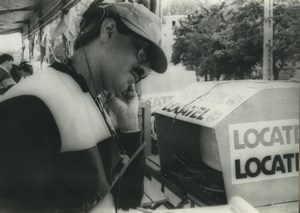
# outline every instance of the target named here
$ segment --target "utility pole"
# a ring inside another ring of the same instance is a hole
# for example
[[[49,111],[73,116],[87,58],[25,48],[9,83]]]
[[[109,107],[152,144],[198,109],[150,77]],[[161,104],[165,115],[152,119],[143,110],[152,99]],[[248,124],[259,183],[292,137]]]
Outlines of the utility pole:
[[[158,14],[162,21],[163,17],[163,13],[162,0],[158,0]]]
[[[273,78],[273,0],[264,0],[264,29],[263,58],[263,80],[272,80]]]

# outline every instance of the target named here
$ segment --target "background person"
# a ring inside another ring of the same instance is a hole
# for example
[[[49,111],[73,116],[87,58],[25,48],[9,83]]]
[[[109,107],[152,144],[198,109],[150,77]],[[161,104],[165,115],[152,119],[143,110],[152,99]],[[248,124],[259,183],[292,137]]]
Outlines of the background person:
[[[14,64],[12,64],[12,68],[10,70],[10,74],[13,79],[17,84],[21,78],[19,72],[19,70],[18,65]]]
[[[26,61],[22,61],[19,65],[18,67],[19,73],[21,79],[27,78],[27,77],[32,75],[33,73],[33,69],[32,65],[28,62]]]
[[[14,60],[12,56],[8,54],[3,54],[1,55],[0,56],[0,95],[4,94],[6,91],[14,85],[16,84],[16,83],[10,74],[10,70],[12,69],[13,63]]]
[[[10,73],[15,82],[17,83],[21,80],[24,79],[33,74],[33,69],[32,65],[28,62],[27,61],[23,61],[18,65],[12,64],[12,70],[11,68]]]

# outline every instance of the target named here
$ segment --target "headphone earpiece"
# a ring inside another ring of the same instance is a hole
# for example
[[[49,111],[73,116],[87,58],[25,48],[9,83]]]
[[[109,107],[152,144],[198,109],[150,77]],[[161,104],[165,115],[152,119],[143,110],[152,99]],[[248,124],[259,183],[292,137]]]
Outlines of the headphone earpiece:
[[[102,4],[103,0],[98,0],[100,1],[94,1],[87,10],[83,13],[81,22],[80,23],[80,30],[79,35],[80,33],[81,38],[89,38],[89,36],[93,34],[96,29],[98,29],[101,22],[104,18],[108,16],[106,9],[105,11],[105,6],[109,5],[107,3],[103,3]]]
[[[75,49],[77,49],[92,39],[96,37],[100,34],[101,23],[108,15],[108,13],[105,8],[105,7],[110,4],[105,3],[101,3],[104,1],[102,0],[97,0],[99,1],[94,1],[84,13],[83,13],[81,22],[80,23],[80,29],[79,33],[75,42]]]

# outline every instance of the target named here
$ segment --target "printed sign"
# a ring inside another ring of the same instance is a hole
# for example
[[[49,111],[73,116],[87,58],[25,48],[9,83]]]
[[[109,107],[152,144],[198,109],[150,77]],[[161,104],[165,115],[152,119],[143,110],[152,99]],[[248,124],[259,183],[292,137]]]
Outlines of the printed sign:
[[[212,127],[214,126],[239,107],[247,100],[255,94],[259,90],[253,87],[244,87],[241,83],[229,82],[210,82],[206,83],[195,83],[190,86],[179,95],[173,98],[171,101],[158,111],[158,113],[181,120],[205,126]]]
[[[142,97],[143,100],[151,102],[151,112],[153,112],[167,104],[174,96],[178,94],[178,92],[170,92],[168,93],[162,93],[154,94],[156,93],[150,94],[143,94]]]
[[[230,150],[231,162],[232,184],[239,184],[287,177],[298,176],[299,168],[299,119],[292,119],[290,120],[286,120],[272,121],[249,123],[229,125]]]

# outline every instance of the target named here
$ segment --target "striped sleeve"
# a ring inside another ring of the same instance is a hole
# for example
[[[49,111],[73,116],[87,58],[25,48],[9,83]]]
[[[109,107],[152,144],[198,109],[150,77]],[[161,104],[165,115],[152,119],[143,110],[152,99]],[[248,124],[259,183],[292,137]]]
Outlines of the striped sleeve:
[[[5,70],[1,69],[0,70],[0,90],[3,90],[4,92],[12,86],[16,84],[16,83],[13,79]]]

